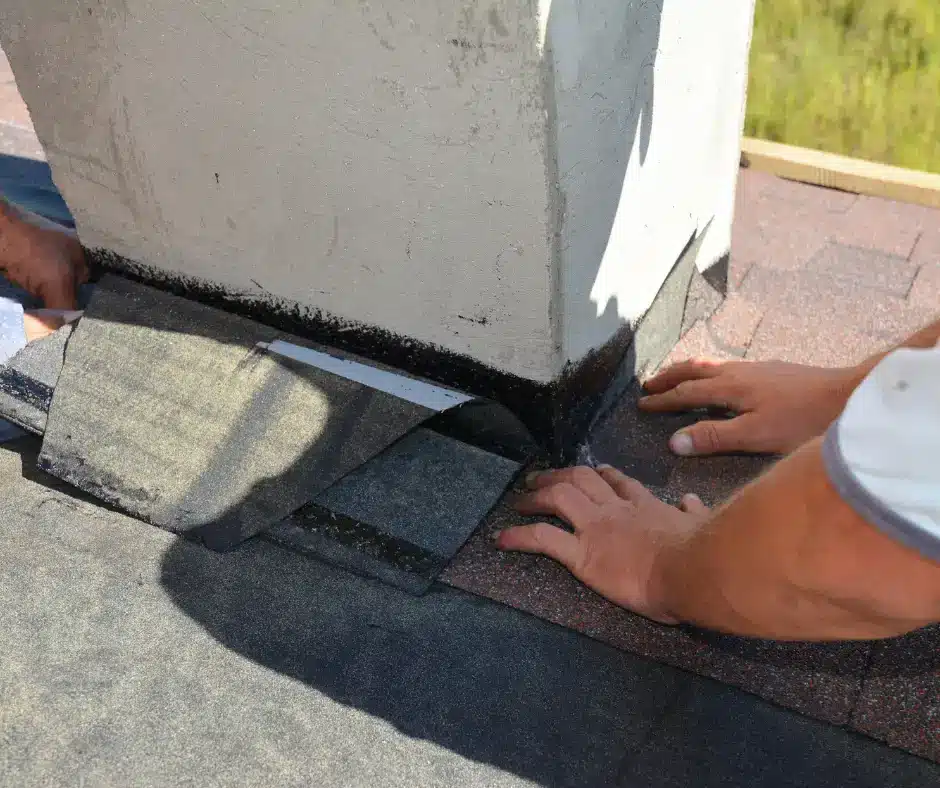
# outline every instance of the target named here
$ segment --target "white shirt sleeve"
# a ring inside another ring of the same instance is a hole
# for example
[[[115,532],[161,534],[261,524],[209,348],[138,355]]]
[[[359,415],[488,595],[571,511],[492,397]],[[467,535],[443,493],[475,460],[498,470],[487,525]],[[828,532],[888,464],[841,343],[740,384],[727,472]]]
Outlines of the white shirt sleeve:
[[[864,519],[888,535],[932,560],[940,562],[940,346],[929,349],[899,349],[885,357],[854,392],[841,416],[828,430],[823,444],[823,457],[830,479],[841,496]]]

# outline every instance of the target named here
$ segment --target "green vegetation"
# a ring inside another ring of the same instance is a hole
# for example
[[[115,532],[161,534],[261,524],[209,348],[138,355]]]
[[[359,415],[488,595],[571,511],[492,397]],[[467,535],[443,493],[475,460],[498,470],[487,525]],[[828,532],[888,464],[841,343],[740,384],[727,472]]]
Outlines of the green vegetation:
[[[940,172],[940,0],[757,0],[745,131],[746,135],[922,170]]]

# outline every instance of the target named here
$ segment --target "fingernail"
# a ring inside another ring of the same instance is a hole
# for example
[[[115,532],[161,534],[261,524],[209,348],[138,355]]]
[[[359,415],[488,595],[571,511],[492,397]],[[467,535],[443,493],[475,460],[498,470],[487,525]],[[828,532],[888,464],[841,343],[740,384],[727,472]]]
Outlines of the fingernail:
[[[694,454],[695,449],[693,441],[690,435],[682,430],[673,435],[669,442],[670,449],[676,454],[680,456],[688,456]]]
[[[541,475],[542,472],[534,471],[529,473],[525,477],[525,482],[526,486],[530,487],[534,486],[537,481]]]
[[[596,470],[613,470],[613,466],[609,464],[600,464],[596,466]]]

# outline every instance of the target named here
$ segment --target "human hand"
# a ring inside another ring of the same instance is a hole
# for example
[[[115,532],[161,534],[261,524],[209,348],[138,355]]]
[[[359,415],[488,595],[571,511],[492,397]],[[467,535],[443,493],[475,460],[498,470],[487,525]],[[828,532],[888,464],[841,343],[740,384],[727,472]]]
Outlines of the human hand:
[[[0,198],[0,268],[5,274],[8,280],[41,300],[46,309],[75,309],[77,288],[88,280],[88,270],[82,247],[75,234],[39,216],[18,208]]]
[[[82,316],[82,311],[73,311],[44,309],[24,312],[23,316],[24,330],[26,337],[27,343],[46,337],[68,323],[73,322]]]
[[[789,453],[810,439],[822,434],[841,412],[852,392],[863,376],[857,368],[828,369],[781,362],[716,362],[701,360],[689,360],[672,366],[651,378],[644,386],[649,395],[640,399],[638,407],[647,412],[667,412],[709,407],[727,409],[738,415],[728,420],[705,420],[677,432],[670,440],[670,448],[678,455],[704,455],[727,452]]]
[[[596,469],[579,467],[533,474],[526,480],[531,492],[518,500],[514,507],[522,514],[559,517],[573,528],[574,534],[545,522],[513,527],[500,532],[496,542],[499,549],[542,554],[557,560],[584,584],[616,604],[661,623],[676,624],[665,605],[658,573],[660,563],[667,553],[687,540],[709,517],[709,509],[694,495],[686,495],[679,509],[659,500],[641,484],[608,465]]]
[[[8,280],[41,300],[46,309],[59,310],[73,310],[77,301],[77,287],[88,280],[88,271],[81,245],[75,237],[60,231],[34,227],[26,235],[25,252],[15,258],[5,261],[4,269]]]

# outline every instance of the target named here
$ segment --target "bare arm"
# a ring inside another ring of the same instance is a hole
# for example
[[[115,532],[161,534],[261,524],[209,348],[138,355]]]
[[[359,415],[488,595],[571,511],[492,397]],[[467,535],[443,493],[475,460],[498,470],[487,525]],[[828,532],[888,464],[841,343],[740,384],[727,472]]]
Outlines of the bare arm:
[[[897,542],[864,521],[832,488],[820,454],[821,439],[813,440],[722,506],[691,538],[664,550],[655,570],[654,595],[673,618],[728,632],[782,639],[861,639],[894,636],[940,620],[940,566]]]
[[[0,197],[0,270],[8,279],[42,300],[47,309],[74,309],[78,285],[88,280],[88,273],[83,251],[75,233],[32,213],[23,210]]]
[[[894,350],[902,347],[926,349],[935,346],[940,340],[940,318],[934,322],[918,331],[902,342],[886,351],[873,355],[857,367],[859,382],[884,358]]]

